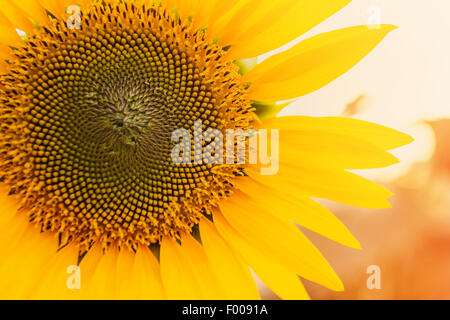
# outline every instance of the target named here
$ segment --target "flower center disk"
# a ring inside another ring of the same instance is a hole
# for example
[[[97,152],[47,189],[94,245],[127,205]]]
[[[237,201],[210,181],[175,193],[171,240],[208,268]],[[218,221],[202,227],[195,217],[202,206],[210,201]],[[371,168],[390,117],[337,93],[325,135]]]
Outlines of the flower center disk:
[[[147,245],[158,242],[165,235],[177,238],[179,232],[190,232],[201,216],[208,213],[232,188],[231,177],[243,169],[236,165],[175,165],[171,159],[171,133],[182,127],[193,134],[194,122],[201,120],[205,129],[246,129],[250,126],[249,103],[235,66],[224,57],[224,51],[206,39],[205,31],[195,29],[188,18],[184,22],[168,11],[155,5],[137,5],[126,1],[117,5],[96,4],[83,13],[82,30],[68,30],[64,22],[56,19],[29,37],[25,46],[14,50],[16,58],[10,61],[11,72],[3,78],[0,94],[2,122],[0,143],[2,178],[11,188],[11,194],[22,199],[22,210],[27,212],[31,222],[39,224],[43,231],[50,230],[60,233],[61,246],[73,240],[86,250],[96,241],[102,241],[106,247],[115,241],[135,248],[138,242]]]

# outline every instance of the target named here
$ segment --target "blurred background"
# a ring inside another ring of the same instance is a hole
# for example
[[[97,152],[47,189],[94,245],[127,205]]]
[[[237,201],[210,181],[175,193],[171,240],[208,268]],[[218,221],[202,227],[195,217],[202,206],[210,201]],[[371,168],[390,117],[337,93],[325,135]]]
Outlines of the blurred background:
[[[305,281],[312,299],[450,299],[450,43],[448,35],[450,31],[450,0],[357,0],[329,19],[289,45],[277,51],[283,50],[312,35],[352,25],[387,23],[399,26],[367,57],[348,73],[322,89],[291,103],[280,115],[344,116],[367,120],[388,126],[408,133],[415,138],[415,142],[394,152],[402,162],[390,168],[357,172],[387,187],[397,195],[392,200],[393,208],[388,210],[372,210],[348,207],[329,202],[322,202],[345,223],[361,243],[364,251],[357,251],[341,246],[311,232],[304,231],[319,248],[343,280],[346,290],[342,293],[335,293]],[[379,270],[379,287],[369,289],[367,281],[373,274],[373,266]],[[266,288],[262,287],[265,299],[274,299],[278,298]],[[260,57],[261,62],[271,54]]]

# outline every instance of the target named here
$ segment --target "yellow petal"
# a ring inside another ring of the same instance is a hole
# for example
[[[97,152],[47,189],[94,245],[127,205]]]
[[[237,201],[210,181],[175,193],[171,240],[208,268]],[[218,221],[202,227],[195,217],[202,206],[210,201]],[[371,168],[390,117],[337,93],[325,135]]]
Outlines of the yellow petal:
[[[47,261],[53,257],[56,253],[56,241],[53,242],[43,238],[33,230],[28,230],[25,237],[21,237],[20,243],[7,255],[2,254],[2,259],[0,263],[0,271],[2,275],[0,282],[0,298],[5,299],[29,299],[34,292],[35,288],[38,284],[40,279],[46,272]]]
[[[218,233],[212,223],[203,218],[200,225],[200,232],[203,246],[213,271],[216,273],[218,282],[226,299],[235,300],[252,300],[259,299],[259,295],[256,286],[255,282],[248,267],[242,262],[240,257],[235,254]]]
[[[24,44],[23,41],[18,34],[13,24],[9,21],[4,13],[0,12],[0,43],[6,46],[16,47],[20,47]]]
[[[122,248],[119,253],[117,261],[116,280],[116,299],[124,300],[134,300],[163,299],[164,297],[162,285],[159,268],[159,264],[156,259],[147,247],[140,247],[136,253],[132,252],[125,248]]]
[[[105,254],[97,254],[97,256],[91,258],[98,259],[97,264],[94,270],[87,274],[89,276],[84,281],[84,285],[85,294],[91,298],[89,299],[104,299],[111,300],[116,298],[118,294],[117,289],[117,272],[118,250],[117,248],[112,246]],[[82,263],[80,266],[82,274],[86,274]],[[87,253],[92,255],[94,253]]]
[[[139,289],[139,285],[135,276],[134,271],[135,254],[130,252],[127,248],[123,248],[119,251],[116,266],[116,294],[115,298],[121,300],[127,300],[138,299]]]
[[[235,185],[251,199],[255,205],[276,217],[285,221],[291,221],[311,230],[332,240],[352,248],[361,249],[360,244],[341,221],[337,218],[328,210],[315,201],[290,190],[279,190],[259,183],[248,177],[236,179]],[[268,193],[272,197],[267,197]]]
[[[69,246],[55,253],[51,258],[47,260],[44,271],[39,278],[39,282],[33,290],[31,299],[46,300],[80,299],[84,298],[81,291],[77,289],[69,289],[67,282],[73,274],[71,269],[68,267],[77,265],[78,251],[75,246]],[[83,284],[81,273],[80,284]]]
[[[43,7],[50,12],[55,16],[59,18],[59,17],[65,13],[65,8],[67,1],[65,0],[38,0],[38,1],[42,7]]]
[[[349,3],[351,0],[306,0],[302,1],[294,0],[252,0],[237,13],[224,30],[224,36],[222,42],[225,45],[233,45],[230,49],[230,58],[237,59],[253,57],[257,56],[277,48],[295,39],[335,13]]]
[[[192,16],[194,22],[199,28],[203,27],[207,25],[211,14],[211,11],[216,1],[212,0],[208,1],[200,0],[177,0],[173,2],[176,7],[181,18],[185,19]],[[167,6],[170,8],[170,4]]]
[[[283,121],[279,119],[278,124],[280,124],[279,140],[275,140],[279,153],[279,163],[307,168],[344,169],[365,169],[386,167],[398,163],[398,159],[378,146],[374,145],[358,136],[337,132],[332,132],[327,128],[324,129],[320,126],[321,118],[311,118],[319,125],[303,126],[303,117],[295,117],[298,121],[295,129],[290,128],[289,126],[283,127]],[[277,128],[274,124],[268,125],[264,122],[261,127],[268,130],[268,127]],[[272,143],[269,139],[268,144],[268,150],[272,150]]]
[[[294,165],[288,165],[284,163],[280,163],[279,171],[276,175],[268,176],[262,176],[257,168],[251,168],[246,171],[249,176],[262,183],[270,185],[275,188],[290,188],[294,189],[299,193],[308,197],[327,199],[341,203],[353,206],[374,209],[379,209],[392,208],[387,199],[394,196],[389,190],[355,174],[342,170],[333,170],[309,168],[305,168]]]
[[[140,247],[136,253],[130,252],[125,248],[119,249],[114,246],[110,247],[104,254],[101,244],[95,244],[82,261],[80,267],[82,277],[81,288],[79,296],[85,299],[131,299],[135,300],[140,299],[163,299],[165,298],[159,273],[159,264],[148,248],[144,247]]]
[[[297,116],[289,116],[285,117],[273,118],[263,121],[260,128],[265,129],[276,129],[294,131],[319,131],[327,135],[344,135],[357,138],[367,142],[375,147],[385,150],[391,150],[405,145],[410,143],[414,140],[408,135],[390,128],[369,122],[355,119],[340,117],[319,117]]]
[[[280,162],[304,167],[319,168],[356,169],[383,168],[398,163],[398,159],[391,154],[357,137],[336,133],[332,133],[320,130],[320,128],[300,130],[291,131],[287,130],[280,130],[279,152]]]
[[[199,242],[189,235],[183,235],[181,239],[182,247],[181,245],[181,250],[184,257],[185,265],[191,269],[197,282],[201,288],[202,294],[204,298],[209,300],[226,299],[226,297],[221,290],[217,278],[217,276],[213,271],[210,265],[204,249]]]
[[[34,29],[34,25],[30,20],[25,12],[12,1],[8,0],[7,1],[3,1],[0,7],[0,11],[6,16],[7,16],[9,21],[17,28],[28,33],[29,33]]]
[[[160,256],[161,274],[162,280],[168,299],[181,300],[190,300],[205,299],[201,290],[201,287],[195,278],[195,276],[190,268],[185,264],[186,262],[181,250],[180,244],[165,236],[161,244]]]
[[[103,249],[101,243],[95,243],[89,251],[85,256],[81,262],[79,266],[81,269],[81,289],[79,295],[88,299],[100,299],[97,294],[94,287],[98,284],[93,281],[93,277],[96,272],[101,260],[104,256]]]
[[[252,83],[249,93],[252,100],[269,101],[275,101],[286,100],[305,95],[319,89],[340,76],[354,66],[364,57],[375,48],[378,44],[388,33],[397,27],[389,25],[382,25],[380,29],[371,29],[366,26],[359,26],[342,29],[318,35],[301,42],[293,48],[270,58],[266,60],[244,76],[244,81]]]
[[[79,265],[81,274],[81,290],[69,290],[69,298],[86,299],[100,299],[141,300],[155,299],[158,300],[165,299],[159,269],[159,263],[147,247],[139,247],[136,253],[130,251],[126,248],[121,248],[121,250],[114,246],[110,247],[105,254],[101,244],[95,244],[86,255]]]
[[[210,22],[214,22],[216,21],[225,14],[230,12],[239,2],[244,2],[241,0],[231,0],[227,1],[217,0],[213,0],[210,2],[214,4],[213,5],[211,9]]]
[[[0,224],[0,273],[8,277],[0,277],[0,298],[5,299],[31,299],[42,282],[43,277],[48,275],[49,262],[54,260],[57,255],[57,238],[51,233],[42,233],[36,228],[29,223],[25,215],[16,213],[18,205],[11,197],[6,197],[2,196],[0,202],[1,211]],[[51,297],[55,297],[54,293]]]
[[[301,300],[310,299],[302,283],[296,274],[292,272],[280,264],[275,260],[267,258],[263,253],[253,247],[231,227],[220,212],[215,212],[214,217],[214,222],[220,233],[234,249],[242,255],[246,261],[263,282],[277,294],[281,298],[287,300]]]
[[[306,237],[291,223],[282,221],[269,214],[264,210],[260,210],[250,199],[240,192],[236,192],[229,200],[223,201],[220,205],[220,209],[226,219],[246,240],[265,254],[268,258],[273,259],[281,264],[293,272],[307,279],[325,286],[333,290],[343,290],[342,282],[322,255]]]
[[[241,7],[245,2],[247,0],[230,0],[226,1],[218,0],[212,0],[213,4],[209,15],[207,24],[208,28],[208,32],[207,33],[210,38],[214,39],[222,37],[224,34],[225,29],[228,22]]]
[[[160,272],[160,266],[156,258],[147,247],[140,247],[137,252],[134,258],[135,259],[133,272],[135,281],[139,283],[138,288],[138,299],[152,299],[158,300],[165,299],[165,294],[163,288]]]
[[[91,0],[79,0],[79,2],[81,6],[82,9],[86,9],[92,2]]]
[[[42,26],[48,23],[49,19],[45,10],[42,5],[37,1],[39,0],[16,0],[18,1],[14,1],[14,4],[20,8],[27,16],[35,22]]]
[[[245,1],[241,1],[241,4],[231,18],[224,23],[224,32],[220,37],[220,42],[225,46],[233,44],[244,34],[256,24],[265,19],[267,14],[272,13],[272,19],[266,19],[265,23],[266,23],[265,27],[277,18],[274,18],[281,13],[279,12],[285,12],[287,7],[291,6],[296,0],[280,0],[276,1],[264,0],[249,0]],[[250,56],[241,58],[250,58]]]
[[[214,32],[214,26],[219,18],[227,14],[233,6],[241,0],[230,0],[226,1],[218,0],[169,0],[162,3],[168,10],[176,8],[179,15],[182,19],[186,19],[191,16],[194,24],[199,28],[208,27],[208,31],[207,35],[212,39],[218,37],[217,32],[217,28]]]

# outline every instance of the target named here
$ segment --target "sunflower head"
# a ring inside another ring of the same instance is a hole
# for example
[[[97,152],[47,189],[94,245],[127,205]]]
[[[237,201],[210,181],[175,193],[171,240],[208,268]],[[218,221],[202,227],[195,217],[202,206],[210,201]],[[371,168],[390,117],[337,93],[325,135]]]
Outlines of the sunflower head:
[[[171,158],[171,133],[178,129],[194,130],[194,123],[201,121],[203,128],[219,129],[248,128],[252,120],[250,103],[236,66],[224,57],[225,50],[208,39],[206,32],[196,28],[189,19],[183,19],[158,4],[127,2],[94,3],[84,11],[82,29],[68,29],[65,20],[57,19],[28,35],[25,44],[15,49],[10,62],[10,72],[2,77],[0,100],[2,120],[0,149],[1,159],[1,178],[22,201],[22,210],[28,212],[30,221],[39,225],[42,230],[52,230],[60,234],[61,246],[72,240],[78,242],[86,249],[94,242],[101,241],[107,246],[113,242],[136,248],[137,242],[147,245],[158,242],[162,236],[179,237],[179,232],[190,232],[201,216],[210,214],[212,207],[229,192],[232,177],[239,173],[239,167],[230,165],[175,165]]]

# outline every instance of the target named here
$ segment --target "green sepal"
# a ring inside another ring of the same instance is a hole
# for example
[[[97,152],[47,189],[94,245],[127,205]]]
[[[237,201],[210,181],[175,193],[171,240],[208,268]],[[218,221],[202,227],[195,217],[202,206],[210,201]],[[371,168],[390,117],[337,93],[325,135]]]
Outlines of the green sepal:
[[[244,75],[252,70],[257,64],[257,58],[249,58],[251,59],[235,60],[234,63],[240,68],[239,73],[242,75]]]
[[[274,117],[279,113],[287,106],[291,103],[290,102],[281,104],[276,104],[276,102],[256,102],[256,101],[252,103],[253,108],[255,108],[255,113],[259,118],[259,119],[263,121]]]

